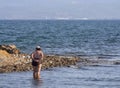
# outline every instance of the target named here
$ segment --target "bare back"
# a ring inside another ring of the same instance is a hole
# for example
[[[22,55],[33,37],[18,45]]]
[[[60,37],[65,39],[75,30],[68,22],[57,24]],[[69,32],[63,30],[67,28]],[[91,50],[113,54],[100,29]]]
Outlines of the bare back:
[[[32,59],[35,60],[39,60],[43,59],[43,52],[41,51],[36,50],[36,51],[32,53]]]

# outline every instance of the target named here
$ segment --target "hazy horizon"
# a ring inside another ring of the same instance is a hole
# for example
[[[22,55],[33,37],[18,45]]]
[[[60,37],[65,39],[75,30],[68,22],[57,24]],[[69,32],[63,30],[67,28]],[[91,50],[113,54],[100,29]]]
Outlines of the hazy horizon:
[[[21,20],[36,20],[47,19],[68,20],[107,20],[105,19],[109,20],[120,19],[120,10],[119,12],[120,4],[120,0],[85,0],[43,0],[45,1],[41,0],[37,1],[33,0],[10,0],[12,1],[6,0],[0,0],[0,19],[3,20],[18,20],[16,19]]]

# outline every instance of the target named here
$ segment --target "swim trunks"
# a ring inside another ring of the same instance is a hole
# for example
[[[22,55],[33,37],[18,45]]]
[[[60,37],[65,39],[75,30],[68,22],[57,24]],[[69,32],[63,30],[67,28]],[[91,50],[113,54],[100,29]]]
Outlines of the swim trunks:
[[[40,63],[33,60],[32,61],[32,66],[38,66]]]

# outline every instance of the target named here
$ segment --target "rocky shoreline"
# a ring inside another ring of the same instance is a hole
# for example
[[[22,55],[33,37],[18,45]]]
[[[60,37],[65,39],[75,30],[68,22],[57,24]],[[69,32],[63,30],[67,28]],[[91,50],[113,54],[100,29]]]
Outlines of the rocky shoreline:
[[[19,49],[16,49],[18,48],[14,45],[0,45],[0,73],[10,72],[21,71],[28,71],[32,70],[32,68],[31,61],[32,61],[29,54],[25,54],[21,53]],[[67,56],[51,55],[45,55],[44,58],[42,66],[42,69],[47,69],[52,67],[56,67],[75,65],[79,60],[79,58],[77,57]]]
[[[0,73],[11,72],[27,71],[33,70],[32,69],[32,67],[31,63],[32,61],[29,54],[27,54],[21,53],[19,49],[14,45],[0,45]],[[76,65],[76,67],[79,67],[77,68],[84,66],[98,66],[105,65],[103,66],[110,65],[120,65],[120,60],[116,60],[110,61],[106,59],[95,59],[97,60],[91,59],[85,59],[85,58],[83,59],[78,57],[72,56],[67,56],[51,55],[45,55],[44,58],[42,65],[42,70],[54,67],[59,67],[66,66],[68,67],[72,65]]]
[[[72,58],[62,57],[62,58],[59,56],[50,56],[49,55],[45,56],[42,66],[42,69],[47,69],[53,67],[57,67],[66,66],[75,65],[78,60],[77,58]],[[28,71],[32,70],[31,59],[30,62],[23,63],[19,64],[15,64],[2,66],[0,68],[0,73],[9,72],[11,72],[18,71],[16,72],[21,71]]]

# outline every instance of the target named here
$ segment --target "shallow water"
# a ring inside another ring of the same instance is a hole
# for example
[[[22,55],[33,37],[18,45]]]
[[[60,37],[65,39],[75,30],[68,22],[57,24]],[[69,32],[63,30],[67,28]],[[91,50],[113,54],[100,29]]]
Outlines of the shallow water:
[[[0,74],[0,88],[120,88],[120,69],[119,71],[120,65],[110,65],[108,66],[88,66],[80,67],[80,68],[72,66],[72,67],[53,68],[49,68],[51,69],[41,71],[41,79],[39,80],[34,80],[32,77],[32,71],[24,72],[20,72],[6,73]]]
[[[120,20],[99,20],[101,21],[95,20],[82,21],[80,20],[77,21],[69,20],[19,20],[1,20],[0,23],[0,44],[14,44],[22,51],[20,52],[30,53],[33,51],[36,45],[40,45],[42,48],[45,54],[50,54],[69,55],[80,56],[81,58],[94,59],[99,59],[116,60],[120,60]],[[40,81],[33,80],[32,76],[32,72],[17,72],[0,74],[0,88],[120,88],[120,69],[119,71],[120,66],[118,65],[113,65],[109,64],[111,65],[88,66],[81,67],[77,67],[71,66],[71,68],[64,67],[62,68],[53,68],[46,70],[42,71],[41,73],[42,79],[41,77]]]

